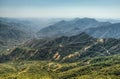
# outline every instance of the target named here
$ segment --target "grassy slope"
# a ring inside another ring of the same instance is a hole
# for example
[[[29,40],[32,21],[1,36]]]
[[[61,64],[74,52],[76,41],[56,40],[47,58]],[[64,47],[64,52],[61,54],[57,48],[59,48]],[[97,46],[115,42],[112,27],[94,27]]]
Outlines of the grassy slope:
[[[77,61],[79,62],[69,63],[62,63],[47,61],[18,61],[2,63],[0,65],[0,79],[119,79],[120,77],[120,55],[113,55],[115,56],[111,56],[99,58],[99,57],[83,60]]]

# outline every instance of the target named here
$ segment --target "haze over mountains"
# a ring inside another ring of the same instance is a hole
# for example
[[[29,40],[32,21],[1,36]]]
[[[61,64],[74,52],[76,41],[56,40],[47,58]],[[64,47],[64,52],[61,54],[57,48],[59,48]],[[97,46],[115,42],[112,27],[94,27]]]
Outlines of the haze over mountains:
[[[26,33],[27,35],[24,34],[24,35],[29,37],[31,35],[35,36],[37,34],[40,38],[44,37],[59,36],[70,36],[78,34],[82,32],[88,32],[89,29],[91,29],[104,28],[102,27],[107,28],[114,28],[113,26],[117,27],[118,25],[118,33],[119,31],[119,22],[118,24],[114,23],[106,22],[100,22],[92,18],[76,18],[72,20],[62,20],[58,18],[59,19],[50,19],[46,20],[38,19],[14,19],[4,18],[0,18],[1,28],[2,31],[0,32],[4,33],[5,32],[1,32],[5,29],[12,30],[10,29],[14,30],[15,29],[22,32],[22,33]],[[113,30],[116,31],[116,29]],[[4,37],[6,36],[4,35],[3,35]],[[115,34],[114,32],[113,34]],[[4,26],[6,27],[3,27]],[[9,27],[11,28],[8,28]],[[9,31],[8,32],[9,34]]]
[[[84,32],[84,30],[89,28],[102,26],[105,25],[109,25],[112,23],[106,22],[98,22],[97,20],[89,18],[83,18],[81,19],[77,18],[69,21],[64,21],[64,20],[57,23],[53,25],[51,25],[47,27],[42,29],[37,33],[39,37],[44,37],[59,36],[65,36],[63,35],[68,36],[69,36],[78,34],[82,32]]]
[[[71,36],[79,34],[83,32],[87,33],[87,34],[96,38],[120,38],[120,30],[119,23],[101,22],[98,21],[92,18],[76,18],[71,20],[65,19],[67,20],[61,20],[61,18],[55,19],[23,19],[1,18],[0,19],[0,43],[1,53],[3,50],[1,49],[6,49],[12,46],[16,46],[16,44],[27,41],[28,40],[35,38],[54,38],[62,36]]]
[[[120,23],[116,23],[114,24],[103,26],[96,28],[91,28],[86,30],[86,32],[94,37],[99,38],[99,37],[104,38],[120,38]]]
[[[119,35],[120,37],[120,33],[119,29],[120,31],[119,23],[102,22],[100,22],[94,19],[88,18],[81,18],[83,19],[76,18],[76,19],[68,21],[64,21],[64,20],[57,23],[53,25],[51,25],[47,27],[40,30],[37,34],[39,37],[44,37],[42,38],[47,37],[52,37],[50,36],[54,37],[58,36],[56,37],[63,36],[70,36],[78,34],[82,32],[85,32],[90,35],[94,37],[100,38],[98,37],[109,38],[120,38]]]
[[[46,26],[58,21],[59,20],[50,19],[52,20],[46,19],[47,20],[41,19],[36,19],[28,18],[30,19],[25,18],[27,19],[23,18],[0,18],[0,52],[2,52],[4,48],[5,50],[10,47],[17,46],[17,45],[26,41],[30,39],[37,38],[36,33],[39,29],[43,28],[42,26],[46,27]]]

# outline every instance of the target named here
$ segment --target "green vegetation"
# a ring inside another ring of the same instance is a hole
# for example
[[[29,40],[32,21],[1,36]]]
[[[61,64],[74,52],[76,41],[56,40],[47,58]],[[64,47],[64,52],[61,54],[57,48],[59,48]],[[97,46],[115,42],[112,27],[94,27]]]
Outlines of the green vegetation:
[[[62,21],[55,24],[46,28],[44,28],[37,33],[39,37],[46,37],[37,39],[34,36],[37,31],[35,31],[35,27],[32,27],[31,23],[21,22],[20,23],[15,20],[15,22],[10,21],[9,23],[4,20],[1,19],[0,22],[1,26],[0,27],[0,79],[120,79],[120,39],[111,38],[95,38],[91,36],[89,36],[93,34],[94,30],[89,35],[85,32],[79,31],[87,29],[90,28],[94,26],[108,25],[108,27],[110,23],[106,22],[100,22],[100,23],[93,19],[89,19],[88,18],[84,19],[80,19],[71,21]],[[119,32],[119,24],[112,24],[117,27],[112,29],[116,30],[115,31]],[[99,37],[104,33],[104,26],[103,28],[99,27],[101,28],[100,35],[98,34]],[[112,38],[117,33],[112,33],[109,33],[108,37],[112,35],[113,34]],[[52,28],[55,27],[54,29]],[[73,36],[70,35],[75,35]]]
[[[12,61],[4,63],[0,63],[0,79],[119,79],[120,77],[120,56],[119,54],[117,55],[102,57],[97,57],[89,59],[84,60],[80,60],[76,62],[72,63],[64,63],[48,61],[30,61]]]

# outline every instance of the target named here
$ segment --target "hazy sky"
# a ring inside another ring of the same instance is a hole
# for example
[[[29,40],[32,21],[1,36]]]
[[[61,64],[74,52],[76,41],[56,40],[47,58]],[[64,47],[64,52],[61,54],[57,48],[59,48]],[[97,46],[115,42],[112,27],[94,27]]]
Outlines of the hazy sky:
[[[0,16],[3,17],[70,17],[68,18],[75,17],[85,17],[102,18],[120,18],[120,0],[0,0]]]

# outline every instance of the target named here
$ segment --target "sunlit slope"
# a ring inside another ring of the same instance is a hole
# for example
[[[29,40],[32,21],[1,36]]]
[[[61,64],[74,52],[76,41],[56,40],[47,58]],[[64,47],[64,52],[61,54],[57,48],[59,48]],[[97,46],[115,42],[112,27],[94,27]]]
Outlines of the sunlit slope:
[[[32,41],[29,43],[25,43],[25,47],[24,44],[22,47],[20,46],[11,50],[9,54],[4,57],[3,55],[3,59],[12,60],[47,60],[63,62],[72,62],[77,61],[83,59],[97,57],[107,56],[111,56],[117,54],[119,54],[120,52],[119,45],[120,47],[120,40],[118,39],[112,39],[114,38],[106,39],[98,38],[94,38],[84,33],[81,33],[81,34],[74,36],[69,37],[65,37],[65,36],[51,40],[43,41],[43,40],[39,40],[39,42],[33,41]],[[40,42],[42,41],[42,43]],[[2,59],[1,60],[2,62]]]
[[[99,57],[83,60],[72,63],[62,63],[47,61],[21,61],[11,62],[1,63],[0,66],[0,79],[119,79],[120,77],[120,59],[120,55],[116,55],[112,56],[104,57]]]

